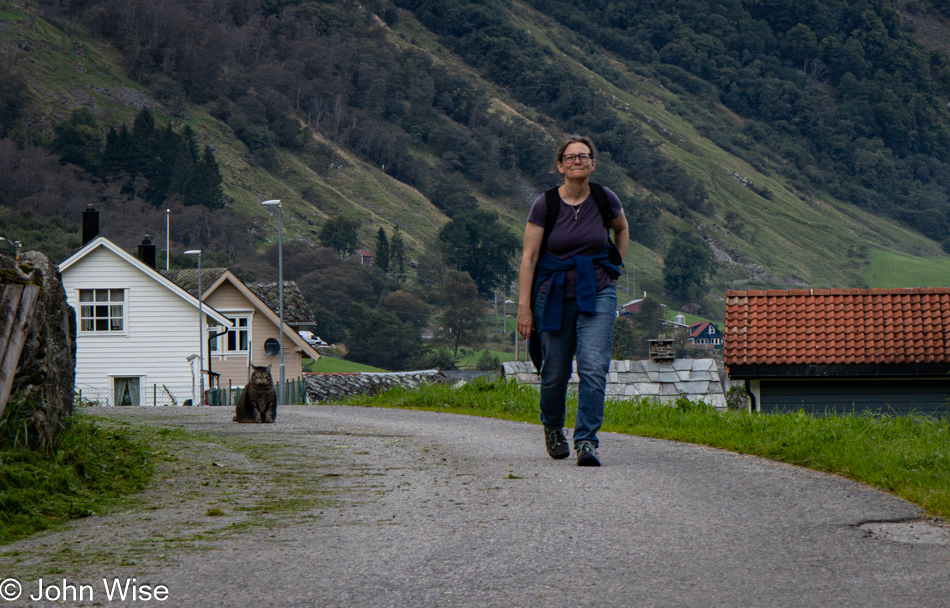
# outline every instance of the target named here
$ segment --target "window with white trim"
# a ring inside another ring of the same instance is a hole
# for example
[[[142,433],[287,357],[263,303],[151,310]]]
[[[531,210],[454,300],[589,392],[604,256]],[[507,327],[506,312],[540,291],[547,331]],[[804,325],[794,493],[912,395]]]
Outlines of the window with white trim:
[[[89,332],[123,332],[125,328],[124,318],[126,297],[124,289],[79,289],[80,314],[79,325],[80,331]]]
[[[234,326],[224,334],[211,341],[210,353],[225,355],[231,354],[247,353],[249,345],[250,316],[229,316],[228,318]]]

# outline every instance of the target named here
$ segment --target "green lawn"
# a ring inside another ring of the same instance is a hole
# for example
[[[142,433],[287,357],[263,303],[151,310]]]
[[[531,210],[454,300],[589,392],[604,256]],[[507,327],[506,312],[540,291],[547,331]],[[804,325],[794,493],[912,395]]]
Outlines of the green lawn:
[[[864,270],[864,276],[870,288],[932,287],[941,286],[950,286],[950,257],[918,257],[899,252],[875,250],[870,252],[870,263]]]
[[[385,372],[386,370],[327,356],[324,356],[315,362],[311,359],[303,358],[304,372],[319,373],[364,372]]]

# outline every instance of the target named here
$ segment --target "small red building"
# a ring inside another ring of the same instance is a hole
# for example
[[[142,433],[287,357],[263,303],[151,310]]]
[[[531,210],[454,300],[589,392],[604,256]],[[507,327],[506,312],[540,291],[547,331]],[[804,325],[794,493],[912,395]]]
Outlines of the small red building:
[[[371,265],[372,254],[365,250],[359,249],[355,252],[360,258],[360,265]]]

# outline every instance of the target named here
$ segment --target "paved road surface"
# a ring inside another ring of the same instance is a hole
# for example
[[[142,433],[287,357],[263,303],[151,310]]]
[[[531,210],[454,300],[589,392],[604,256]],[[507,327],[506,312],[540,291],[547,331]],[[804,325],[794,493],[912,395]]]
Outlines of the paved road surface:
[[[546,457],[540,426],[447,414],[351,407],[284,407],[276,425],[236,425],[224,409],[120,408],[97,410],[97,415],[209,433],[208,437],[289,446],[280,474],[258,468],[261,492],[267,478],[315,473],[333,500],[288,515],[286,525],[250,526],[232,534],[208,535],[201,550],[150,547],[159,533],[154,528],[136,541],[127,514],[83,519],[68,531],[20,543],[20,551],[63,551],[56,543],[83,542],[114,529],[106,544],[147,547],[136,564],[117,563],[110,572],[85,570],[75,561],[55,576],[98,578],[119,573],[169,587],[170,599],[162,603],[107,602],[96,585],[98,606],[423,607],[433,606],[564,607],[728,606],[905,607],[950,606],[950,536],[948,530],[920,522],[889,525],[922,517],[914,505],[844,479],[750,457],[685,444],[610,434],[601,435],[602,468],[582,468]],[[221,471],[243,467],[239,449],[216,456]],[[186,511],[202,490],[200,486],[175,493]],[[223,498],[227,517],[239,524],[246,515]],[[242,477],[245,492],[255,489],[253,478]],[[0,554],[1,577],[12,576]],[[191,467],[197,481],[208,470]],[[33,601],[30,606],[63,605]]]

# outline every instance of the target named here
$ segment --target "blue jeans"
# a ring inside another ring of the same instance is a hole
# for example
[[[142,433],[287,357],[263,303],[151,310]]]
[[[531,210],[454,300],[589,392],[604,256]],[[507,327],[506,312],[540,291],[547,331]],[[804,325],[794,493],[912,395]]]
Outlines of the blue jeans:
[[[613,284],[597,292],[595,314],[584,314],[577,310],[576,299],[564,300],[561,329],[557,332],[544,332],[542,336],[542,356],[540,397],[541,421],[545,426],[563,428],[565,421],[567,388],[572,372],[572,360],[576,353],[578,381],[578,405],[573,439],[575,446],[581,441],[590,441],[598,446],[597,432],[603,424],[606,381],[610,360],[612,331],[616,315],[616,289]],[[539,293],[534,303],[534,321],[540,327],[546,294]]]

